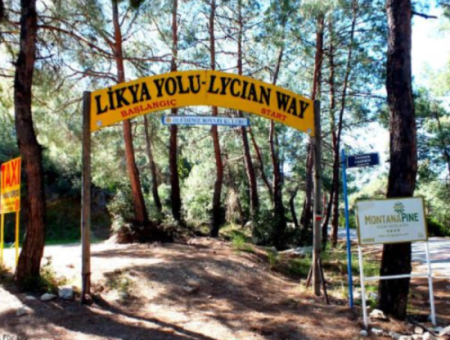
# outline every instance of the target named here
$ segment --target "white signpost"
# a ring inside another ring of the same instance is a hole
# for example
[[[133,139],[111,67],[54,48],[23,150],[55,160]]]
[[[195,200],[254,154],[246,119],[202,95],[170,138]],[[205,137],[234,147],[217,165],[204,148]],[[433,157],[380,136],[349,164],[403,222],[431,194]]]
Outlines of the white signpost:
[[[399,198],[397,199],[392,199],[365,201],[360,201],[356,203],[356,207],[358,239],[358,248],[362,299],[364,324],[368,328],[368,321],[366,305],[365,286],[365,282],[381,280],[421,277],[428,278],[430,299],[431,319],[433,324],[436,325],[432,275],[429,254],[428,236],[423,202],[423,198]],[[399,275],[365,277],[364,273],[362,251],[362,246],[367,245],[409,242],[415,242],[417,241],[424,241],[425,250],[428,270],[426,274],[415,273]]]
[[[237,126],[245,127],[249,126],[249,119],[247,118],[215,116],[162,116],[162,123],[165,125],[215,125],[236,127]]]

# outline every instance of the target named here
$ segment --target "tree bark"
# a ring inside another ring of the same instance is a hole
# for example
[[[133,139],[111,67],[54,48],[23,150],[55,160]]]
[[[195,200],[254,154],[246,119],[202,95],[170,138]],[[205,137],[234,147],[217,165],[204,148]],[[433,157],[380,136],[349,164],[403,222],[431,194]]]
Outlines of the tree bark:
[[[294,201],[297,194],[298,188],[295,188],[290,197],[289,202],[292,218],[296,230],[299,230],[300,228],[295,209],[295,203]]]
[[[417,163],[416,126],[411,80],[411,0],[386,0],[386,7],[388,26],[388,45],[386,85],[390,115],[390,167],[388,181],[387,198],[413,196],[416,182]],[[406,318],[407,302],[410,284],[410,278],[394,280],[384,280],[379,282],[379,306],[385,313],[397,318],[402,319]],[[387,244],[383,246],[382,262],[380,272],[381,276],[411,273],[411,243],[402,243],[398,244]]]
[[[251,138],[252,144],[255,150],[260,167],[261,175],[261,177],[269,193],[269,197],[273,205],[273,194],[272,187],[265,173],[264,164],[262,157],[262,155],[253,133],[251,127],[249,127],[249,133]]]
[[[253,162],[251,157],[247,131],[246,127],[241,127],[241,133],[243,145],[244,160],[246,171],[250,189],[250,203],[252,220],[257,215],[259,208],[259,200],[257,188],[257,182]],[[237,67],[239,76],[243,74],[243,62],[242,64],[243,56],[242,42],[244,27],[243,28],[242,7],[242,0],[238,0],[238,22],[239,26],[238,41],[238,63]],[[243,117],[242,111],[239,111],[239,116]]]
[[[20,37],[20,48],[16,66],[14,85],[15,124],[19,149],[22,159],[22,166],[25,171],[25,185],[27,193],[27,202],[24,213],[28,216],[27,228],[15,275],[15,278],[19,285],[23,285],[27,282],[37,280],[40,275],[40,267],[45,241],[46,204],[42,160],[42,150],[37,140],[33,125],[32,110],[32,84],[36,55],[37,23],[36,0],[21,0]]]
[[[274,120],[270,120],[269,141],[270,152],[273,170],[273,188],[272,188],[274,207],[274,219],[275,221],[273,238],[275,247],[280,249],[285,245],[284,234],[286,227],[285,211],[282,198],[282,181],[279,161],[277,152],[275,148],[274,138],[275,130]],[[284,52],[284,44],[280,49],[275,70],[273,77],[273,84],[276,85]]]
[[[172,214],[175,220],[179,222],[182,222],[181,209],[182,205],[180,185],[178,169],[178,154],[177,139],[178,127],[175,125],[171,125],[170,130],[169,162],[171,189],[171,204]],[[172,17],[172,52],[171,71],[173,72],[177,71],[178,45],[178,31],[177,22],[178,0],[173,0]],[[171,112],[172,115],[178,115],[178,109],[172,107]]]
[[[123,131],[125,146],[125,150],[127,169],[129,175],[131,186],[135,217],[135,222],[142,226],[146,226],[150,225],[141,186],[141,182],[139,176],[139,172],[136,164],[133,143],[131,124],[130,120],[125,120],[123,123]],[[123,60],[122,40],[121,27],[120,29],[118,7],[117,1],[112,0],[113,20],[115,42],[114,49],[117,68],[117,75],[118,83],[125,82],[125,72]]]
[[[158,191],[158,186],[156,166],[154,160],[149,129],[148,124],[148,120],[146,116],[144,116],[144,128],[146,143],[146,149],[149,162],[150,171],[152,176],[152,194],[155,205],[159,214],[163,213],[162,212],[162,206],[160,198]]]
[[[301,220],[301,224],[305,230],[312,226],[312,219],[313,215],[312,210],[313,178],[312,170],[313,168],[313,158],[314,148],[311,141],[308,144],[308,151],[306,169],[306,191]],[[321,71],[322,67],[323,53],[324,22],[324,17],[322,13],[317,19],[316,43],[315,60],[315,66],[313,80],[313,86],[311,98],[314,102],[320,92]]]
[[[213,141],[216,166],[216,180],[214,186],[212,217],[212,222],[210,234],[213,237],[218,237],[220,225],[222,222],[222,217],[221,196],[223,181],[223,165],[218,130],[218,126],[212,126],[211,131]],[[211,70],[215,70],[215,66],[216,62],[215,57],[215,37],[214,26],[216,6],[216,0],[211,0],[211,4],[209,22],[210,48]],[[215,105],[212,109],[212,116],[218,116],[218,109]]]

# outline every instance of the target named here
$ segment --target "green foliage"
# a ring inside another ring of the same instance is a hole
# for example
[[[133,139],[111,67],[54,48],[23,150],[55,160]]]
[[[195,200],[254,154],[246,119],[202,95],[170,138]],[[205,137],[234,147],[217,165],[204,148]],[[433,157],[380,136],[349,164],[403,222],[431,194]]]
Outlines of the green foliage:
[[[435,218],[431,217],[427,217],[427,224],[428,232],[429,236],[433,236],[446,237],[450,236],[450,227],[446,227],[443,223],[441,223]]]
[[[231,234],[231,242],[233,246],[236,250],[251,253],[255,252],[254,251],[253,247],[248,243],[248,238],[242,233],[236,230],[233,230]]]
[[[58,277],[52,266],[52,257],[46,257],[46,262],[41,268],[39,277],[32,277],[25,279],[23,285],[21,288],[26,291],[37,292],[41,293],[44,292],[55,294],[57,293],[57,287],[68,284],[67,278],[63,277]]]
[[[351,229],[355,229],[357,228],[356,221],[356,216],[354,211],[349,211],[349,226]],[[344,223],[346,223],[344,214],[340,214],[339,217],[339,226],[344,228],[346,224]]]
[[[132,221],[134,217],[133,205],[132,198],[131,190],[128,186],[124,186],[116,189],[116,193],[110,201],[107,206],[108,210],[113,217],[115,219],[119,218],[125,221]]]
[[[115,290],[123,294],[130,294],[134,286],[134,282],[124,273],[120,272],[119,274],[115,272],[109,275],[108,275],[106,284],[107,288],[111,290]]]
[[[270,269],[274,269],[277,268],[278,264],[279,264],[280,260],[279,254],[276,249],[272,248],[268,248],[267,251],[267,255],[269,263],[269,267]]]

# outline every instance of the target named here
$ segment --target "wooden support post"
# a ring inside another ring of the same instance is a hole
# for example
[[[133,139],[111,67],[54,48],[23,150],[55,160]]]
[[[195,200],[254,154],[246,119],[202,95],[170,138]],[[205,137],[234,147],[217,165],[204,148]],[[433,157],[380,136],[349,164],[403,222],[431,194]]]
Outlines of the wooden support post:
[[[20,228],[20,210],[16,212],[15,231],[15,267],[17,268],[19,257],[19,242],[20,236],[19,238]]]
[[[316,296],[320,296],[320,283],[321,285],[319,264],[321,249],[321,232],[322,210],[321,183],[321,138],[320,105],[320,101],[316,100],[314,102],[314,118],[315,128],[313,141],[314,143],[314,211],[313,232],[313,256],[312,269],[313,289]]]
[[[83,92],[83,113],[82,134],[83,138],[82,143],[82,196],[81,227],[82,257],[82,287],[81,302],[82,304],[90,301],[91,272],[90,259],[90,244],[91,192],[91,171],[90,167],[91,157],[91,141],[90,120],[91,92]]]
[[[3,212],[0,212],[0,217],[1,221],[0,232],[0,266],[3,265],[3,258],[4,240],[4,216]]]

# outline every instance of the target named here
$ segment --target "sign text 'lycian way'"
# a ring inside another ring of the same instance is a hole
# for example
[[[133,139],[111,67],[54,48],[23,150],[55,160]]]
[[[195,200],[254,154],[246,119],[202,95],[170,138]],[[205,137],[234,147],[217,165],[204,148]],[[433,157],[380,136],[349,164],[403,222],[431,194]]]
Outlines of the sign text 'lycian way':
[[[91,94],[91,131],[95,131],[118,122],[148,113],[181,107],[202,105],[222,107],[255,114],[279,122],[314,136],[314,108],[311,100],[279,87],[247,77],[216,71],[181,71],[143,78],[104,89],[96,91]]]

